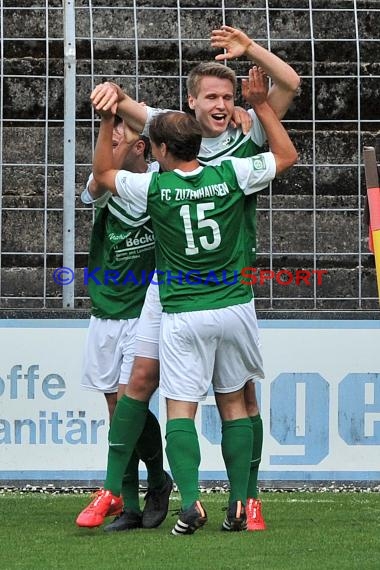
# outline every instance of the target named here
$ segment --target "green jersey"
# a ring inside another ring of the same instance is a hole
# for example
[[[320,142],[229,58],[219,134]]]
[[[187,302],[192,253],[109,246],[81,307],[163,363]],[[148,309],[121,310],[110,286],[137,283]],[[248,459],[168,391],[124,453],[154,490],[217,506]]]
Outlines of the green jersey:
[[[116,177],[117,192],[130,215],[140,216],[146,211],[150,214],[156,239],[157,268],[161,302],[165,312],[174,313],[187,311],[215,309],[249,302],[252,297],[251,288],[242,283],[241,270],[249,264],[246,245],[245,227],[242,223],[244,208],[244,194],[249,195],[263,189],[274,178],[276,169],[273,153],[264,153],[251,158],[239,159],[233,157],[225,160],[218,166],[199,167],[191,172],[176,171],[139,175],[120,170]]]
[[[230,127],[223,133],[217,137],[211,138],[203,137],[198,159],[201,164],[206,165],[215,165],[220,164],[221,160],[233,156],[241,158],[250,157],[262,152],[262,148],[266,140],[266,134],[261,124],[254,111],[251,109],[248,111],[252,118],[252,126],[250,132],[244,135],[240,128],[235,129]],[[246,243],[247,253],[249,257],[249,264],[252,265],[256,258],[256,218],[257,194],[255,193],[247,196],[245,201],[244,216],[246,231]],[[155,114],[162,111],[162,109],[155,109],[151,107],[147,107],[147,130],[151,120]]]
[[[82,200],[86,203],[94,203],[96,207],[95,219],[90,242],[88,267],[85,271],[84,280],[87,286],[92,305],[91,313],[96,317],[104,319],[129,319],[139,317],[144,301],[147,288],[149,284],[149,276],[155,269],[155,247],[152,223],[146,214],[139,219],[129,218],[120,206],[118,197],[112,197],[110,193],[97,200],[92,200],[89,193],[86,189],[82,195]],[[158,169],[157,162],[153,168]]]

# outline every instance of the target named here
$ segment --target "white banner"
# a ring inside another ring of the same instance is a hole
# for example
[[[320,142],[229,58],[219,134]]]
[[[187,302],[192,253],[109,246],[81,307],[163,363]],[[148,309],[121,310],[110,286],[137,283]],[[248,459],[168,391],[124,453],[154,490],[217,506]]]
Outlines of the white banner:
[[[380,480],[380,326],[378,321],[313,321],[269,320],[260,322],[266,377],[257,387],[264,426],[264,446],[260,474],[260,480]],[[102,395],[80,389],[82,357],[88,320],[5,320],[0,323],[0,480],[102,480],[105,474],[107,451],[108,420],[105,399]],[[201,446],[201,480],[227,479],[220,449],[220,422],[212,394],[199,406],[197,425]],[[155,395],[151,406],[160,419],[163,435],[165,431],[165,404]]]

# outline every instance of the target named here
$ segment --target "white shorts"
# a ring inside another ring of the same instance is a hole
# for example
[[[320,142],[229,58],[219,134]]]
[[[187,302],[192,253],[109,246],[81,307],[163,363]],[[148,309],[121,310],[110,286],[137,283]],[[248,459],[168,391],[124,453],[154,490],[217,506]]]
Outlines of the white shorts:
[[[159,349],[160,327],[162,315],[162,307],[159,295],[159,286],[151,283],[148,288],[146,294],[143,307],[140,316],[136,334],[136,341],[135,352],[136,356],[141,356],[158,360],[159,358]]]
[[[124,320],[102,319],[91,316],[86,342],[83,364],[81,386],[88,389],[109,393],[115,393],[118,389],[118,384],[128,384],[135,354],[135,340],[138,318]]]
[[[206,398],[209,387],[212,382],[215,393],[229,393],[239,390],[250,380],[264,379],[263,362],[260,349],[257,320],[254,307],[254,300],[248,303],[220,309],[198,311],[173,314],[163,313],[160,335],[160,392],[166,398],[183,401],[198,402]]]

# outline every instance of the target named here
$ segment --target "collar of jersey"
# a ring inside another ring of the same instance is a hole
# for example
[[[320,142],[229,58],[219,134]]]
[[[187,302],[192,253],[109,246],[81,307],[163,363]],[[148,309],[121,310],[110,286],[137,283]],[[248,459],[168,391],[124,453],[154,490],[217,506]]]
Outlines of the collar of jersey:
[[[204,167],[200,165],[197,168],[191,171],[186,171],[186,172],[179,169],[174,169],[174,173],[175,172],[181,176],[183,177],[187,177],[192,176],[201,172]]]

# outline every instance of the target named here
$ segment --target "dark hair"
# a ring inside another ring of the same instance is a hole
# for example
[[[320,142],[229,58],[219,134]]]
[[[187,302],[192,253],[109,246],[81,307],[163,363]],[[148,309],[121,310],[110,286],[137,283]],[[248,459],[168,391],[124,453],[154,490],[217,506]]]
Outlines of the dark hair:
[[[148,137],[144,135],[140,135],[140,140],[142,140],[143,141],[145,146],[144,151],[144,158],[146,161],[149,157],[150,159],[151,147],[151,143],[149,137]]]
[[[160,113],[153,118],[149,127],[150,139],[157,145],[164,143],[166,144],[169,152],[176,158],[186,161],[190,161],[196,159],[199,152],[202,137],[200,125],[192,115],[186,113],[171,111],[172,112]]]
[[[199,93],[201,80],[205,77],[214,77],[228,80],[232,83],[234,96],[236,94],[237,84],[236,74],[233,70],[226,66],[217,62],[202,62],[192,69],[189,74],[187,80],[187,90],[190,95],[194,97],[197,97]]]
[[[114,128],[118,126],[119,124],[123,122],[123,120],[119,115],[115,114],[114,117]]]

